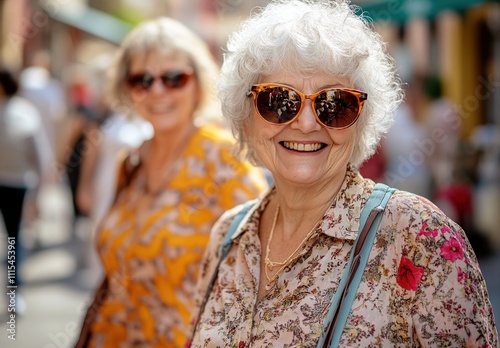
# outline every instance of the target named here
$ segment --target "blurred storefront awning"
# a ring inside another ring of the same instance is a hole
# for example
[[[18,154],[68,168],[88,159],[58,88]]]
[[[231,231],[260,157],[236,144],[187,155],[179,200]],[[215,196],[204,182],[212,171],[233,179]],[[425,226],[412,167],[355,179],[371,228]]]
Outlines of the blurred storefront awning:
[[[106,41],[119,45],[127,34],[133,28],[130,24],[99,10],[94,9],[85,5],[76,6],[70,2],[66,5],[62,4],[55,6],[48,1],[42,1],[40,4],[43,10],[53,19],[86,32]]]
[[[370,18],[374,21],[388,21],[392,22],[403,23],[411,18],[418,17],[431,19],[441,12],[447,10],[458,11],[462,11],[485,2],[487,0],[368,0],[364,1],[355,1],[356,5],[361,6],[364,17]]]

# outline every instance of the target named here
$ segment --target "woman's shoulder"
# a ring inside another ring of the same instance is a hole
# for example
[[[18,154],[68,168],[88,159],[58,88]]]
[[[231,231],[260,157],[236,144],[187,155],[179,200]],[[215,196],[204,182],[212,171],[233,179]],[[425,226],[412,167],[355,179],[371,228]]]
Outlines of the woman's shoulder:
[[[429,219],[450,220],[441,209],[434,204],[430,199],[410,192],[396,189],[388,203],[387,208],[392,214],[397,214],[398,218],[403,218],[405,216],[409,219],[420,221],[425,221]]]
[[[228,231],[229,227],[236,221],[242,226],[249,222],[251,222],[253,213],[261,204],[261,198],[257,198],[237,205],[230,209],[225,211],[220,217],[216,223],[213,228],[214,231]],[[235,233],[238,231],[234,231]]]
[[[228,230],[232,229],[231,233],[234,239],[239,235],[251,230],[257,230],[260,222],[260,218],[263,211],[268,203],[274,191],[274,187],[273,186],[256,198],[248,200],[229,209],[224,212],[213,226],[211,240],[217,240],[217,244],[221,243]]]
[[[448,245],[450,240],[455,240],[465,247],[467,243],[467,238],[463,229],[427,198],[405,191],[396,190],[389,201],[386,209],[385,216],[386,220],[385,225],[386,229],[394,231],[395,239],[407,246],[413,245],[426,254],[442,251],[443,245]]]

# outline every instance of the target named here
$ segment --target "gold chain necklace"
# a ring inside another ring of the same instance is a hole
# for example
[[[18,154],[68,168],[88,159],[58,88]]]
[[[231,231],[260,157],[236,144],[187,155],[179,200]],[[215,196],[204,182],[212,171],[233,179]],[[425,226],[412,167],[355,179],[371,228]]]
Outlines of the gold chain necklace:
[[[321,220],[318,221],[308,233],[305,237],[291,254],[287,258],[287,259],[281,262],[275,262],[270,260],[269,256],[270,250],[270,245],[274,234],[280,207],[278,203],[276,209],[270,234],[268,240],[266,249],[265,264],[265,273],[268,283],[265,287],[266,290],[270,290],[281,271],[286,267],[293,257],[312,236]],[[282,266],[271,278],[268,273],[273,270],[275,266]]]

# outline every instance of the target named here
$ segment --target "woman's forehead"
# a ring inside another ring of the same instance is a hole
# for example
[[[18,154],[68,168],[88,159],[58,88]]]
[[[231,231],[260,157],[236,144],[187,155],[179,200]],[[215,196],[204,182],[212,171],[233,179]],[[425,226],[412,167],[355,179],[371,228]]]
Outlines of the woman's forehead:
[[[350,79],[346,76],[340,76],[335,74],[320,72],[312,74],[300,74],[280,73],[261,75],[257,83],[279,83],[292,86],[299,89],[308,88],[315,90],[326,86],[331,87],[350,87]]]
[[[147,68],[153,70],[169,67],[175,67],[179,68],[184,67],[191,67],[191,63],[189,58],[186,54],[179,52],[162,52],[156,49],[152,49],[148,51],[137,51],[131,52],[129,62],[129,66],[132,71],[135,68]]]

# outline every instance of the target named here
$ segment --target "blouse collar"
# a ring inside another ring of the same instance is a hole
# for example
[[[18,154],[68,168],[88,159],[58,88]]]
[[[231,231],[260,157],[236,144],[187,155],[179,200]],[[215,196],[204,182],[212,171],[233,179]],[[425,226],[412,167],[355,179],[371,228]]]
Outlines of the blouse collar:
[[[342,239],[348,239],[355,240],[357,236],[359,228],[359,218],[363,207],[374,185],[373,181],[364,179],[356,168],[351,165],[348,165],[346,176],[342,185],[336,198],[326,212],[322,219],[320,226],[321,232],[331,237]]]
[[[362,208],[374,186],[373,181],[363,178],[357,169],[349,164],[347,170],[345,178],[338,193],[336,198],[326,211],[319,226],[319,232],[335,238],[355,240],[357,236],[359,228],[359,218]],[[271,187],[268,192],[259,198],[239,225],[238,231],[233,235],[232,239],[234,239],[249,229],[247,224],[251,224],[255,223],[258,227],[258,222],[263,211],[269,202],[275,190],[275,187]]]

